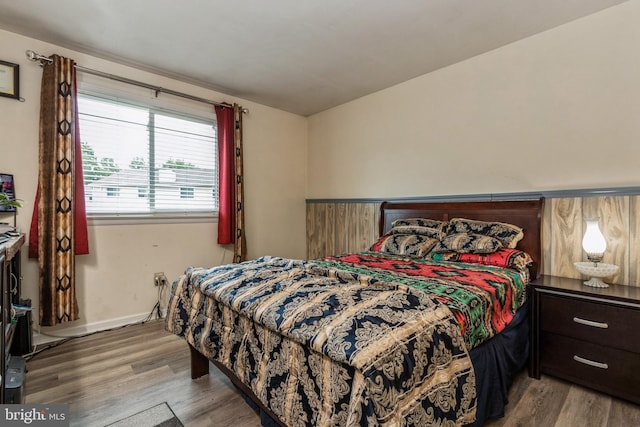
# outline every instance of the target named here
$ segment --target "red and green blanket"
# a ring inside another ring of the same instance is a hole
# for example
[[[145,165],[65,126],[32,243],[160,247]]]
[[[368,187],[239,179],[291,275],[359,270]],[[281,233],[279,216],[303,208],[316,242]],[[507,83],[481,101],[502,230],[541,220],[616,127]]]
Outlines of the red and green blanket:
[[[370,252],[365,252],[324,258],[313,262],[327,267],[350,271],[386,282],[399,282],[425,291],[450,309],[458,324],[469,350],[502,331],[508,323],[509,324],[518,308],[524,303],[526,296],[525,288],[526,284],[524,275],[513,269],[482,265],[421,259]]]

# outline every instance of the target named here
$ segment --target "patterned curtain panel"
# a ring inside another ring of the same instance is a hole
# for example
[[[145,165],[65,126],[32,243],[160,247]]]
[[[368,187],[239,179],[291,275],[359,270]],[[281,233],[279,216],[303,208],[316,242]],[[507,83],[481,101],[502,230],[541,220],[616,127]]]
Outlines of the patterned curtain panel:
[[[75,73],[75,63],[70,59],[53,55],[51,64],[44,64],[41,93],[38,190],[30,234],[30,256],[36,255],[39,261],[40,309],[40,325],[49,326],[79,319],[75,283],[75,254],[88,253],[87,230],[78,121]]]
[[[242,129],[242,108],[236,104],[231,107],[215,106],[218,134],[219,178],[219,195],[218,244],[234,244],[234,262],[243,262],[246,258],[246,244],[244,228],[244,203],[243,178]]]

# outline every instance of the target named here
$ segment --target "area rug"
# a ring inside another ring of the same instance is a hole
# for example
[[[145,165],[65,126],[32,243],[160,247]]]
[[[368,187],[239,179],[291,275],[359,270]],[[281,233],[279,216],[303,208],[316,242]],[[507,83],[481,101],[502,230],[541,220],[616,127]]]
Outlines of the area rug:
[[[111,424],[105,427],[184,427],[183,425],[165,401],[160,404],[130,416]]]

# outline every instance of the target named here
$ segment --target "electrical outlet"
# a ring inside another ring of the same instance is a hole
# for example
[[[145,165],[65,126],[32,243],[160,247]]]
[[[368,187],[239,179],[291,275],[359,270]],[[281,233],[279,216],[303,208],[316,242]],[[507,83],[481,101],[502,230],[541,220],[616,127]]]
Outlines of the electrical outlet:
[[[159,272],[154,274],[154,285],[157,286],[165,286],[167,283],[167,279],[164,273],[163,272]]]

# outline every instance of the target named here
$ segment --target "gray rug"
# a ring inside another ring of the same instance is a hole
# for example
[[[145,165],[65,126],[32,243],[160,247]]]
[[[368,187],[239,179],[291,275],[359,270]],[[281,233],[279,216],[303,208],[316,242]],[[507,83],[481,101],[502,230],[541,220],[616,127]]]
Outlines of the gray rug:
[[[106,427],[184,427],[183,425],[173,412],[166,402],[163,403],[150,408],[109,425]]]

